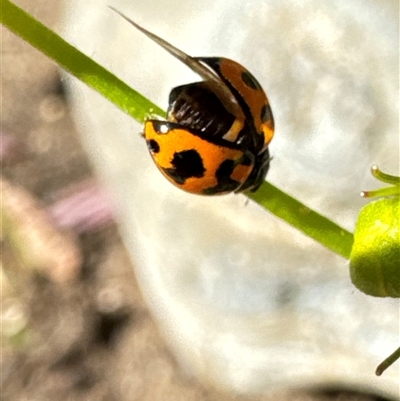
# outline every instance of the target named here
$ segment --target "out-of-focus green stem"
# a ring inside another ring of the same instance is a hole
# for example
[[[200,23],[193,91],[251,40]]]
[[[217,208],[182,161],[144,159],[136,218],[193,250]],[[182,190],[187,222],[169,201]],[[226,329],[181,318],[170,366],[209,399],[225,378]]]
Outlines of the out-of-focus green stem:
[[[8,0],[0,0],[1,12],[0,18],[2,24],[52,59],[64,69],[101,94],[128,114],[140,122],[144,121],[149,114],[166,115],[163,111],[101,66],[72,46],[55,33]],[[349,257],[353,241],[352,234],[278,189],[266,181],[257,192],[248,194],[250,198],[280,218],[336,253],[346,258]]]
[[[376,375],[379,376],[389,367],[400,358],[400,347],[396,350],[383,361],[376,369]]]

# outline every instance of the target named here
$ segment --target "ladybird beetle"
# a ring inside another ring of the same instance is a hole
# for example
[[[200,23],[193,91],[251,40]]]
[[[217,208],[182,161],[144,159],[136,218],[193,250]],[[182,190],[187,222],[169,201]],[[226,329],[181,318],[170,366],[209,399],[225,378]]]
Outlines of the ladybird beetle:
[[[274,121],[268,98],[259,83],[249,71],[235,61],[220,57],[191,57],[140,26],[115,9],[110,7],[130,23],[199,75],[204,80],[174,88],[169,95],[169,104],[166,121],[149,119],[144,123],[144,134],[150,153],[156,165],[168,180],[178,187],[190,193],[206,195],[222,194],[231,192],[256,191],[264,181],[269,168],[270,159],[268,147],[274,133]]]

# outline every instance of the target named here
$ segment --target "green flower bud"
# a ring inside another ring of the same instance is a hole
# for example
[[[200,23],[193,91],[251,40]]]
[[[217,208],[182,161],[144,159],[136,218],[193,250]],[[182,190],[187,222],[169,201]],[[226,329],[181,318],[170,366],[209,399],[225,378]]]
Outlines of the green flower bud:
[[[396,196],[389,198],[384,198],[371,202],[362,209],[359,215],[354,236],[354,242],[350,257],[350,273],[352,282],[358,289],[367,294],[378,297],[400,297],[400,198]]]

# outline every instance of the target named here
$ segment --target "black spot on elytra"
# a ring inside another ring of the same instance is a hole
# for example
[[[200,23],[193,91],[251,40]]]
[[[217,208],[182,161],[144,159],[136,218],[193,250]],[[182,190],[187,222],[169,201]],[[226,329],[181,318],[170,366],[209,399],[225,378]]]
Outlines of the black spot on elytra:
[[[252,159],[248,153],[244,153],[243,156],[243,161],[242,159],[241,165],[248,166],[249,166],[254,162],[254,158],[253,157]]]
[[[260,115],[261,122],[264,123],[267,121],[272,119],[272,112],[270,106],[267,104],[265,104],[262,108]]]
[[[241,75],[241,78],[245,85],[254,90],[262,90],[262,88],[258,81],[255,78],[249,71],[243,71]]]
[[[160,151],[160,147],[158,143],[158,142],[153,139],[147,141],[148,149],[153,153],[158,153]]]
[[[175,153],[173,158],[171,162],[173,168],[168,168],[164,169],[165,173],[173,179],[176,183],[181,184],[185,183],[186,179],[191,178],[200,178],[204,176],[205,170],[202,159],[198,152],[193,149]]]
[[[216,172],[216,176],[219,182],[226,180],[229,178],[233,171],[234,167],[234,161],[232,160],[224,160],[219,167]]]
[[[206,189],[202,192],[206,195],[212,195],[218,193],[232,192],[238,187],[240,183],[234,180],[230,177],[234,169],[235,165],[234,160],[224,160],[218,168],[216,172],[216,176],[218,183],[216,186]]]

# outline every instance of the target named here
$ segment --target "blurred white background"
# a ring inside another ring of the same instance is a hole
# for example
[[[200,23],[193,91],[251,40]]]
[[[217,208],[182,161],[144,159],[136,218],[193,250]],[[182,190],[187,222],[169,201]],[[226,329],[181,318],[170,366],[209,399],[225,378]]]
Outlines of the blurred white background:
[[[329,251],[250,202],[242,195],[203,197],[183,193],[164,179],[153,164],[140,133],[141,126],[80,82],[68,78],[74,113],[86,147],[101,178],[109,188],[117,205],[121,231],[132,257],[143,292],[165,336],[187,373],[222,387],[242,392],[260,392],[279,387],[311,386],[323,383],[367,388],[398,396],[399,363],[378,378],[373,375],[376,365],[399,345],[399,305],[397,300],[375,299],[358,292],[350,283],[347,261]],[[240,62],[255,75],[269,96],[276,122],[276,135],[270,147],[273,159],[267,180],[352,231],[358,211],[367,202],[359,197],[359,191],[377,187],[369,172],[372,163],[391,174],[399,174],[399,84],[398,1],[351,0],[334,2],[275,0],[230,1],[130,0],[69,0],[65,12],[65,32],[69,40],[140,92],[165,109],[170,88],[198,79],[192,72],[109,9],[107,5],[112,5],[140,24],[189,54],[196,56],[224,56]]]

